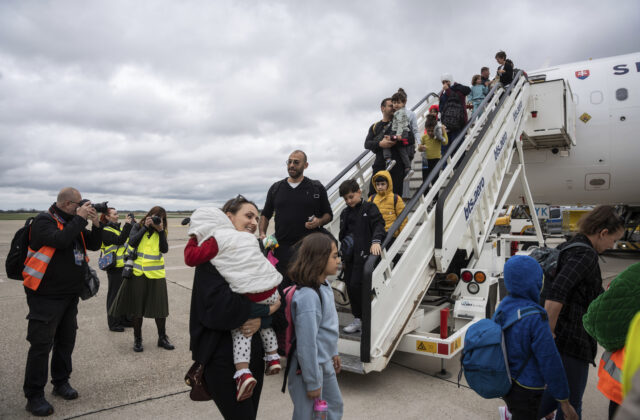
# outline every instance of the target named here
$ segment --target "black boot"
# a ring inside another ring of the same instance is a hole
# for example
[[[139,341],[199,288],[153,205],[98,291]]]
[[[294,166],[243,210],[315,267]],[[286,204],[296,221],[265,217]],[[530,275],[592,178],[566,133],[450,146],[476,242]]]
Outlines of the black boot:
[[[142,338],[140,337],[134,337],[134,344],[133,348],[134,352],[141,352],[143,351]]]
[[[171,350],[175,349],[175,346],[171,344],[167,336],[165,335],[159,337],[157,345],[167,350]]]
[[[29,412],[36,416],[42,417],[51,415],[54,411],[53,406],[42,396],[37,397],[29,398],[25,408]]]
[[[52,394],[56,396],[60,396],[66,400],[72,400],[78,398],[78,392],[73,388],[71,386],[68,381],[63,384],[53,387]]]

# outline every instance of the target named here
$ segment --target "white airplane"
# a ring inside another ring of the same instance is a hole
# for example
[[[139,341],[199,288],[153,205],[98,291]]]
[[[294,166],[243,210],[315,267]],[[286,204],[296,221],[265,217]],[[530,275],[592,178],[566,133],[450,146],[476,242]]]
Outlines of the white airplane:
[[[528,72],[530,81],[545,81],[539,87],[533,84],[529,103],[531,112],[525,126],[523,139],[526,173],[535,202],[557,205],[588,205],[603,204],[626,205],[626,209],[637,214],[640,210],[640,53],[623,55],[574,63]],[[514,204],[522,204],[522,189],[513,189],[509,201]],[[543,86],[552,86],[554,79],[556,84],[552,90]],[[565,142],[558,140],[564,132]],[[558,83],[565,88],[558,89]],[[530,134],[533,141],[527,140]],[[564,90],[565,95],[558,94]]]

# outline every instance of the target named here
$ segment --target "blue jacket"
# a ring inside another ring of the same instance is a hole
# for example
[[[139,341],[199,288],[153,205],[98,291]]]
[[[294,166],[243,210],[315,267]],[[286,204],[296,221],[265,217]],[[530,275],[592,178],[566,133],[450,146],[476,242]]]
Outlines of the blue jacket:
[[[566,400],[569,396],[569,390],[566,376],[560,356],[555,344],[546,316],[531,315],[523,318],[504,331],[505,343],[512,377],[518,375],[516,382],[525,388],[536,389],[543,389],[546,384],[551,395],[558,400]],[[503,324],[509,316],[519,309],[530,306],[537,307],[546,314],[538,302],[542,284],[543,271],[537,261],[528,256],[519,255],[510,258],[504,266],[504,279],[509,295],[503,299],[497,309],[495,317],[496,322]]]
[[[338,343],[339,331],[338,316],[336,311],[332,289],[327,284],[323,284],[319,289],[322,299],[321,303],[317,292],[307,286],[297,290],[293,296],[291,304],[291,316],[295,326],[296,342],[296,354],[302,373],[302,378],[308,392],[322,387],[323,381],[323,374],[333,370],[333,357],[338,355]]]
[[[477,106],[482,102],[489,91],[488,87],[481,84],[477,85],[471,86],[471,93],[469,94],[467,99],[471,102],[476,106]]]

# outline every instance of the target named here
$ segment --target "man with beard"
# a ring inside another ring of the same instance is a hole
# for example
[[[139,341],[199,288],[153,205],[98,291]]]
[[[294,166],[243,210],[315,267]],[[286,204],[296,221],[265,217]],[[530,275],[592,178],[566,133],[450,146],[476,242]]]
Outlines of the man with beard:
[[[372,175],[385,169],[385,160],[383,154],[383,149],[390,149],[395,165],[389,170],[393,183],[393,192],[401,197],[403,193],[404,166],[396,145],[396,141],[391,139],[387,129],[389,128],[393,118],[394,110],[391,98],[385,98],[381,103],[381,107],[382,119],[370,126],[364,145],[365,149],[369,150],[376,154],[375,160],[372,166]],[[375,188],[369,187],[369,196],[375,192]]]
[[[52,353],[51,362],[52,394],[67,400],[78,399],[78,393],[69,383],[72,366],[71,356],[74,349],[76,336],[78,298],[83,288],[88,257],[87,250],[99,250],[101,245],[101,230],[97,213],[89,201],[83,203],[80,192],[74,188],[64,188],[59,193],[56,201],[47,212],[40,213],[33,222],[30,234],[29,249],[23,273],[24,285],[29,309],[27,339],[30,343],[25,370],[24,393],[28,401],[26,410],[37,416],[48,416],[55,410],[43,395],[48,375],[49,353]],[[92,230],[85,229],[88,219],[92,220]]]
[[[283,281],[279,287],[281,290],[290,285],[291,281],[287,275],[289,262],[295,250],[294,245],[308,234],[325,230],[321,227],[333,220],[333,215],[326,190],[320,182],[303,176],[303,172],[308,166],[307,156],[302,150],[293,151],[286,162],[289,177],[274,183],[269,189],[264,207],[261,214],[259,225],[260,238],[264,240],[269,222],[275,211],[275,236],[280,246],[274,250],[274,255],[279,261],[276,267],[283,276]]]

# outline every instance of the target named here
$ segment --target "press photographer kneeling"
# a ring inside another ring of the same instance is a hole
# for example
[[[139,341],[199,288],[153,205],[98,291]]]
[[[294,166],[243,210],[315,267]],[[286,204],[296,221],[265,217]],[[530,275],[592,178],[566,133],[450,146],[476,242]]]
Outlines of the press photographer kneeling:
[[[130,316],[133,321],[134,335],[134,342],[133,351],[138,352],[143,352],[142,337],[142,325],[143,317],[150,318],[155,318],[159,336],[157,345],[167,350],[174,349],[166,334],[165,325],[168,314],[168,301],[164,260],[162,254],[168,252],[166,211],[162,207],[156,206],[151,209],[143,219],[132,227],[126,252],[124,256],[125,260],[122,276],[123,282],[109,311],[110,316],[115,317]]]

